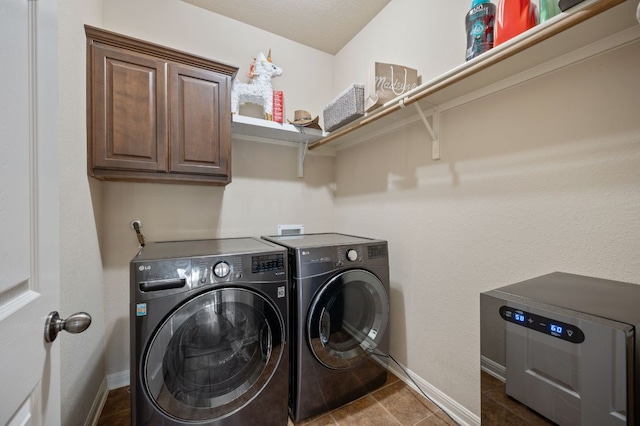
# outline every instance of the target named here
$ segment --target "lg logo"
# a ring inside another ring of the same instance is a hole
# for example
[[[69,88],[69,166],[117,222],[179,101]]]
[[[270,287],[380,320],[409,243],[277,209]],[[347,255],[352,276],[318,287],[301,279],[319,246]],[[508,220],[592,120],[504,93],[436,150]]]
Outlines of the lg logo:
[[[139,271],[151,270],[151,265],[140,265],[138,269],[139,269]]]

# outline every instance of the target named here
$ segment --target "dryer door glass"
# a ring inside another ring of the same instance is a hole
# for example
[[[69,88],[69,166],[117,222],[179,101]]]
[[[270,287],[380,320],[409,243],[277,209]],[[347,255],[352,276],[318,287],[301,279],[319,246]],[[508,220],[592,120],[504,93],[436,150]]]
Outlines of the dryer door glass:
[[[176,419],[199,421],[219,418],[243,406],[262,390],[274,373],[281,358],[283,349],[284,323],[273,305],[259,294],[245,289],[224,288],[207,292],[188,301],[167,318],[157,331],[146,352],[143,366],[145,387],[155,404],[169,416]]]
[[[388,295],[381,281],[372,273],[362,270],[348,270],[334,277],[323,286],[312,302],[307,321],[307,332],[308,342],[316,358],[327,367],[335,369],[347,369],[357,365],[376,350],[385,333],[389,316],[389,302]]]

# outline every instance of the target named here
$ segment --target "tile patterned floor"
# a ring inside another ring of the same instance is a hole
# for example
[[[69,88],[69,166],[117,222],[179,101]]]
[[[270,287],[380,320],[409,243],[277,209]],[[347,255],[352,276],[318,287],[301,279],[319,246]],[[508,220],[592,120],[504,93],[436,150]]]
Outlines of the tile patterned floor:
[[[360,425],[373,426],[388,426],[392,425],[403,426],[442,426],[447,425],[454,426],[455,424],[445,413],[417,392],[412,389],[394,375],[390,373],[387,381],[383,387],[349,404],[330,412],[297,424],[307,426],[356,426]],[[99,426],[121,426],[130,424],[130,408],[129,391],[126,387],[110,391],[98,423]],[[290,419],[289,426],[295,425]]]

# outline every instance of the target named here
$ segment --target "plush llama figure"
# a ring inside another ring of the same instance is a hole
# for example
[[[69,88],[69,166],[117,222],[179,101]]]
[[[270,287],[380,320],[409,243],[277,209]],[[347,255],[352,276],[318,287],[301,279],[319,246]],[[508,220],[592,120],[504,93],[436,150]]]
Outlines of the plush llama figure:
[[[241,104],[250,103],[261,105],[266,120],[272,120],[273,106],[273,99],[272,78],[282,75],[283,70],[271,62],[271,52],[270,50],[267,57],[261,52],[250,67],[248,74],[250,81],[249,83],[240,83],[236,77],[233,83],[231,93],[231,111],[236,114],[239,113],[239,107]]]

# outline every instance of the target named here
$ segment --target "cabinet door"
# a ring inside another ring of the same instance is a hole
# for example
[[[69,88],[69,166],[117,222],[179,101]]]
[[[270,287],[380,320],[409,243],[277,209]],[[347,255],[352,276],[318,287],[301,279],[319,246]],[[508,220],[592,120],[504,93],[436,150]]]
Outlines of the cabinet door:
[[[184,65],[169,63],[170,134],[170,172],[203,176],[202,180],[222,182],[230,182],[230,151],[231,127],[230,92],[231,80],[229,76]]]
[[[94,151],[89,153],[94,174],[108,173],[98,169],[157,171],[167,172],[167,148],[168,144],[166,86],[166,63],[148,56],[135,53],[104,45],[94,44],[92,51],[93,68],[92,95],[92,108],[93,140],[89,147]]]

